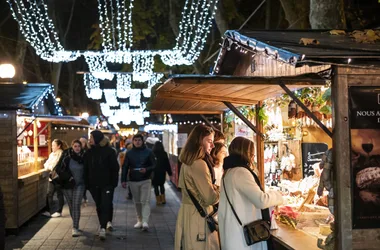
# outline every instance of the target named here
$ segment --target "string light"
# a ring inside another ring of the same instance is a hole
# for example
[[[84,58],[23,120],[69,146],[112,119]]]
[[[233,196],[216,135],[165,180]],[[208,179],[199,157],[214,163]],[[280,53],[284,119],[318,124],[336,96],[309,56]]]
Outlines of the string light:
[[[84,75],[84,82],[86,93],[88,97],[93,99],[98,100],[102,98],[102,91],[100,88],[99,80],[91,74],[87,73],[85,74]]]
[[[94,52],[85,52],[84,55],[86,61],[89,67],[89,69],[93,76],[100,79],[105,80],[105,79],[110,80],[114,79],[114,74],[109,72],[107,67],[106,62],[104,55],[100,56],[98,55]]]
[[[57,113],[57,115],[62,116],[62,110],[59,104],[56,100],[56,97],[54,93],[54,89],[52,85],[48,86],[50,87],[47,87],[35,102],[32,106],[32,113],[36,113],[40,108],[42,109],[44,108],[43,104],[46,99],[47,101],[50,95],[51,95],[53,99],[55,110]]]
[[[117,97],[122,98],[127,98],[130,96],[131,84],[131,75],[129,74],[116,74],[117,83],[116,87]]]
[[[63,47],[60,43],[52,21],[48,16],[48,10],[47,6],[43,0],[42,0],[38,6],[36,1],[27,1],[25,6],[23,0],[7,0],[11,10],[13,18],[19,23],[19,28],[24,37],[31,45],[35,49],[37,54],[43,59],[52,62],[66,62],[75,60],[80,56],[80,52],[64,51]]]
[[[182,14],[182,19],[179,25],[179,35],[176,40],[176,44],[174,48],[170,50],[152,51],[147,50],[146,58],[160,55],[162,60],[168,66],[185,64],[188,65],[193,64],[204,47],[207,35],[210,31],[211,24],[216,12],[218,0],[204,0],[192,1],[186,0]],[[35,1],[28,1],[30,8],[26,8],[22,0],[7,0],[11,8],[14,19],[19,23],[21,31],[31,45],[42,59],[54,62],[69,61],[75,60],[82,55],[86,57],[87,52],[71,51],[65,51],[63,47],[59,42],[59,39],[52,21],[47,15],[48,11],[47,6],[43,1],[38,7]],[[125,1],[115,0],[98,0],[99,24],[103,41],[103,51],[97,53],[97,57],[104,57],[105,61],[117,63],[131,63],[133,56],[141,54],[141,51],[131,51],[133,43],[132,20],[133,0],[130,0],[128,8],[126,8]],[[99,71],[102,72],[108,72],[103,66]],[[91,68],[89,72],[95,72]],[[145,66],[153,65],[150,63]]]
[[[132,89],[130,90],[129,105],[132,106],[140,106],[141,102],[141,89]]]
[[[150,80],[152,75],[153,75],[154,59],[154,54],[149,52],[143,51],[140,52],[133,55],[133,80],[136,81],[143,82],[148,81]]]
[[[155,56],[160,56],[163,63],[170,66],[183,64],[188,65],[193,64],[203,50],[217,7],[219,0],[186,0],[182,13],[182,18],[179,24],[179,33],[174,48],[169,50],[158,50],[132,51],[133,35],[132,13],[134,0],[130,0],[128,9],[124,0],[102,0],[98,0],[99,23],[102,39],[103,51],[66,51],[60,43],[52,21],[48,16],[48,9],[43,0],[38,6],[36,1],[27,1],[28,6],[24,5],[23,0],[7,0],[11,8],[13,17],[19,24],[21,31],[36,52],[42,59],[53,62],[64,62],[76,60],[79,56],[83,55],[91,73],[84,75],[84,81],[87,97],[94,99],[101,99],[103,94],[98,80],[112,80],[115,74],[108,71],[107,62],[118,63],[132,63],[133,68],[132,79],[130,74],[117,75],[117,85],[116,90],[104,90],[107,104],[115,107],[119,105],[117,98],[129,98],[129,106],[139,106],[142,92],[145,98],[151,96],[151,87],[158,83],[164,74],[157,74],[153,72]],[[141,82],[148,82],[148,88],[143,90],[130,88],[131,79]],[[139,109],[133,109],[134,114],[141,114],[145,111],[136,111]],[[108,109],[106,112],[113,113]],[[143,115],[147,115],[147,111]]]
[[[117,100],[116,94],[116,90],[114,89],[104,89],[103,92],[105,96],[106,101],[109,106],[114,107],[119,106],[119,102]]]

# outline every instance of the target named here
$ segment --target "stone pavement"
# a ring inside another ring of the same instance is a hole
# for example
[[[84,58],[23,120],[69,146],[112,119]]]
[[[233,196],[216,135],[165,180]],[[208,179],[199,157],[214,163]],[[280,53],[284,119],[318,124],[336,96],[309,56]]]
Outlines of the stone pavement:
[[[89,200],[87,207],[82,206],[80,225],[80,229],[84,231],[82,236],[75,238],[71,237],[72,221],[66,204],[63,211],[63,217],[59,218],[48,218],[38,215],[34,217],[21,228],[17,236],[12,235],[6,236],[6,250],[15,249],[23,249],[27,250],[32,249],[48,250],[57,249],[94,249],[98,250],[102,249],[133,250],[169,250],[173,249],[174,243],[175,227],[176,219],[180,204],[180,192],[170,183],[165,184],[166,189],[167,205],[156,206],[154,193],[152,188],[151,203],[151,216],[149,224],[150,228],[148,232],[143,232],[132,227],[136,222],[134,206],[132,201],[125,199],[127,192],[119,186],[115,191],[114,202],[114,216],[113,221],[114,231],[108,234],[106,241],[100,241],[95,234],[98,229],[98,219],[96,213],[95,205],[91,198],[91,195],[87,192]]]

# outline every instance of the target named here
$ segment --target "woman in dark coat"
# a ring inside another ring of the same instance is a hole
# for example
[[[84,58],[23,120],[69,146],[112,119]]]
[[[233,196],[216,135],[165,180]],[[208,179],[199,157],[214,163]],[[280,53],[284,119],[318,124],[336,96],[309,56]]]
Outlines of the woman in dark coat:
[[[156,203],[157,205],[162,204],[166,204],[165,191],[164,184],[166,180],[166,171],[171,177],[172,173],[171,168],[168,156],[164,149],[164,147],[161,141],[157,141],[154,146],[152,150],[156,158],[156,167],[154,170],[154,174],[152,184],[154,186],[154,190],[156,197]]]

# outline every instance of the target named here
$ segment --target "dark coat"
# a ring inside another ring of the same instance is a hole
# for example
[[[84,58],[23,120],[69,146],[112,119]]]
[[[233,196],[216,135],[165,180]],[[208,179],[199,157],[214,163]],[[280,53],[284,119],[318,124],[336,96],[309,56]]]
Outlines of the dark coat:
[[[101,188],[110,187],[115,188],[118,184],[118,180],[119,166],[118,164],[115,150],[109,146],[108,138],[104,137],[99,144],[93,146],[85,153],[84,158],[84,164],[85,170],[84,175],[86,186],[89,189],[97,187]]]
[[[166,171],[171,177],[172,173],[171,168],[168,156],[166,152],[160,152],[162,153],[157,153],[155,154],[156,158],[156,167],[154,170],[154,176],[152,182],[152,184],[156,186],[158,185],[162,185],[165,183],[166,179]]]
[[[83,153],[83,151],[78,155],[74,153],[72,148],[69,148],[64,151],[56,167],[56,173],[57,173],[59,177],[55,180],[55,184],[57,184],[61,186],[61,188],[65,189],[69,189],[73,188],[76,184],[75,180],[72,173],[71,174],[70,165],[70,161],[73,160],[77,161],[78,163],[83,164],[84,151]]]
[[[126,156],[123,164],[122,171],[121,181],[126,183],[127,179],[127,175],[129,175],[129,180],[133,182],[142,181],[150,179],[153,171],[155,167],[155,158],[153,152],[144,145],[138,149],[134,147],[126,153]],[[146,168],[146,173],[143,174],[139,172],[139,168]]]

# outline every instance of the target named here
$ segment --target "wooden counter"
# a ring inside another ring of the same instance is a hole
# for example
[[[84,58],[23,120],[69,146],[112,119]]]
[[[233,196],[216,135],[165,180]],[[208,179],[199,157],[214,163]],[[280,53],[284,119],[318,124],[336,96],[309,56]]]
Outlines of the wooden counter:
[[[317,237],[312,236],[300,230],[295,229],[280,222],[277,222],[279,229],[271,231],[274,240],[274,244],[279,245],[283,248],[280,249],[297,250],[318,250],[317,243]]]

